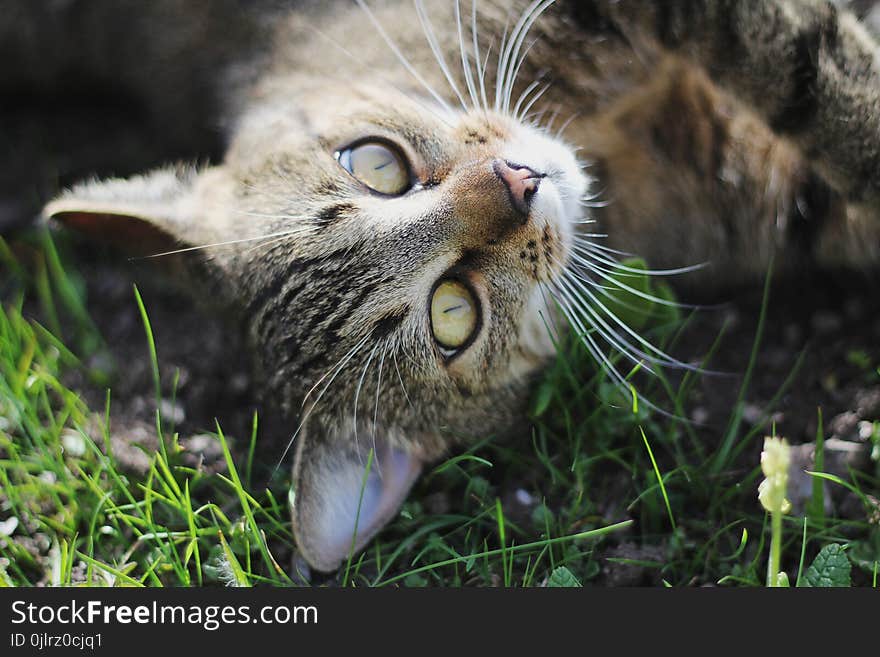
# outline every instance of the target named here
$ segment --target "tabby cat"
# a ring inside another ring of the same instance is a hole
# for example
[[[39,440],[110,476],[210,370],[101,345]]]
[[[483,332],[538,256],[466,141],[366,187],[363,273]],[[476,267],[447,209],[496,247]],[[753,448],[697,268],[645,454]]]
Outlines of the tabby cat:
[[[259,358],[267,390],[290,412],[294,460],[293,523],[299,552],[318,571],[333,571],[353,548],[360,551],[396,512],[423,467],[457,443],[520,423],[531,383],[552,356],[559,332],[574,331],[617,378],[621,377],[607,350],[650,367],[677,364],[618,318],[603,304],[620,252],[638,254],[659,272],[681,274],[681,284],[706,288],[761,275],[774,254],[781,267],[793,269],[806,262],[867,268],[880,260],[880,50],[853,16],[819,0],[694,0],[661,3],[644,0],[373,0],[301,3],[271,14],[272,42],[214,76],[223,96],[229,146],[216,166],[165,168],[145,175],[77,185],[48,204],[44,214],[55,221],[154,255],[172,252],[210,294],[237,311]]]

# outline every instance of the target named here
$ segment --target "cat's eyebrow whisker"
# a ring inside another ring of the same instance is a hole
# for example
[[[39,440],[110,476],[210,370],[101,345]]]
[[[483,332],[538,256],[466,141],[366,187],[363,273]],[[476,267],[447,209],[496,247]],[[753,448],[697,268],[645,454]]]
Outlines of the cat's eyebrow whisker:
[[[396,43],[389,36],[373,13],[369,8],[364,0],[354,0],[357,4],[367,15],[369,19],[382,38],[404,67],[429,93],[444,109],[450,116],[455,114],[453,109],[418,72],[402,53]]]
[[[580,112],[575,112],[567,119],[555,133],[555,138],[560,139],[562,135],[571,123],[575,120],[580,116]],[[587,164],[583,167],[586,168]]]
[[[437,40],[435,32],[425,9],[423,0],[414,0],[414,4],[423,32],[431,50],[444,76],[453,92],[457,96],[463,110],[467,112],[467,105],[453,77]]]
[[[473,108],[476,112],[480,107],[479,102],[468,55],[465,45],[461,15],[460,0],[455,0],[454,10],[459,40],[459,46],[462,68],[464,75],[466,84]]]
[[[550,83],[546,83],[542,89],[540,89],[526,105],[523,109],[523,113],[528,112],[535,103],[548,91],[550,87]],[[517,113],[515,108],[514,114],[518,114]]]
[[[500,88],[496,88],[496,107],[505,113],[509,110],[510,97],[515,80],[515,74],[522,62],[517,63],[523,44],[532,26],[537,19],[555,0],[534,0],[531,4],[525,9],[511,32],[510,38],[506,43],[499,67],[503,72]]]
[[[290,230],[253,237],[206,244],[188,247],[132,258],[130,260],[142,260],[162,257],[177,254],[217,247],[269,239],[281,236],[287,236],[301,232],[300,230]]]
[[[250,191],[266,197],[286,203],[290,203],[290,198],[283,195],[274,193],[250,183],[242,182],[242,186]]]
[[[258,244],[245,251],[245,253],[250,253],[258,249],[267,249],[275,244],[287,241],[293,235],[301,234],[311,232],[311,227],[308,229],[299,230],[280,235],[281,236],[264,243]]]
[[[263,218],[283,220],[306,220],[310,218],[306,215],[280,214],[262,213],[237,209],[232,209],[231,212],[245,216],[259,218]]]
[[[471,29],[473,45],[474,60],[479,80],[481,100],[482,100],[482,107],[485,112],[489,111],[485,86],[485,68],[488,63],[489,52],[492,46],[491,42],[487,52],[486,59],[482,69],[480,66],[481,59],[478,38],[477,15],[477,0],[471,0]]]
[[[504,96],[505,100],[504,105],[504,111],[509,113],[510,104],[515,83],[519,76],[520,70],[529,52],[538,40],[533,38],[526,47],[522,54],[521,58],[517,60],[515,65],[509,77],[508,86],[505,91]]]
[[[535,80],[527,86],[523,92],[520,95],[516,104],[515,105],[513,115],[517,121],[523,121],[523,116],[521,116],[519,111],[526,97],[536,88],[541,85],[539,80]]]
[[[431,94],[440,104],[447,114],[446,116],[441,115],[436,108],[432,107],[415,96],[409,93],[396,84],[386,76],[378,75],[381,80],[402,95],[407,98],[432,115],[449,128],[453,128],[452,123],[448,120],[450,116],[455,114],[454,110],[443,100],[433,93]],[[356,64],[363,67],[365,63],[357,57],[357,56],[334,39],[313,25],[309,25],[310,29],[330,43],[348,57]],[[392,48],[398,58],[402,56]],[[420,80],[423,86],[427,85],[424,81]],[[431,87],[427,87],[429,91]]]
[[[306,394],[301,404],[301,408],[304,408],[309,398],[316,388],[333,372],[338,373],[341,369],[368,340],[369,336],[365,336],[337,362],[337,364],[328,369],[319,379]],[[335,378],[336,374],[330,379]]]

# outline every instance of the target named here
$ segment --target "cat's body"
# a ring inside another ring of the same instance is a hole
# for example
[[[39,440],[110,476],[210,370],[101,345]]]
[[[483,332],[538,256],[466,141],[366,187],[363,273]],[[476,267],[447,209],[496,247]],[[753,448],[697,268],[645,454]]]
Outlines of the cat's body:
[[[480,1],[472,14],[470,3],[386,1],[363,8],[345,3],[305,3],[289,13],[274,8],[256,31],[261,41],[238,60],[233,77],[218,71],[213,80],[238,80],[218,106],[230,140],[222,163],[210,168],[165,170],[137,179],[76,187],[49,205],[47,214],[76,227],[125,241],[155,239],[154,251],[207,246],[168,257],[195,264],[216,295],[240,313],[263,368],[268,394],[277,397],[291,414],[296,446],[294,524],[302,554],[318,569],[332,570],[354,545],[360,548],[395,512],[421,467],[456,442],[518,423],[533,379],[553,353],[554,336],[568,322],[597,352],[604,344],[628,352],[633,361],[662,364],[668,358],[601,308],[603,276],[614,268],[615,250],[637,254],[656,268],[681,268],[708,261],[709,267],[686,274],[685,285],[706,288],[763,274],[773,254],[790,271],[806,262],[866,268],[880,262],[880,68],[876,46],[853,18],[819,2],[534,2]]]

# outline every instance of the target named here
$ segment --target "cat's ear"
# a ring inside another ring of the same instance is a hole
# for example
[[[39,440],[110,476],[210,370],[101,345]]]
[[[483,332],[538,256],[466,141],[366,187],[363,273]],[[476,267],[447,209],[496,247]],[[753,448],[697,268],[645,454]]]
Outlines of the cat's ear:
[[[398,511],[422,468],[422,461],[418,456],[392,445],[386,437],[373,437],[368,429],[358,436],[348,435],[335,440],[319,439],[308,432],[301,436],[294,463],[293,477],[292,514],[294,534],[299,551],[308,563],[318,571],[329,572],[337,569],[348,556],[364,547]]]
[[[204,221],[197,221],[204,213],[200,190],[205,180],[213,174],[211,169],[200,171],[190,167],[175,167],[123,179],[114,179],[82,183],[63,193],[44,208],[44,217],[74,229],[92,238],[111,243],[132,254],[142,255],[194,245],[204,239]]]

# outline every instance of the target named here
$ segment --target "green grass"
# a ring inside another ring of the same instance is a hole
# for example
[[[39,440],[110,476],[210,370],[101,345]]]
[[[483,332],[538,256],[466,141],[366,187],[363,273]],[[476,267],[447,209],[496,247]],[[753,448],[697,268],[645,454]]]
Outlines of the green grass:
[[[429,469],[394,521],[362,554],[354,554],[339,574],[317,582],[350,586],[570,586],[610,583],[627,572],[664,585],[763,585],[768,555],[770,523],[756,499],[760,470],[754,454],[764,435],[741,424],[748,377],[731,412],[727,430],[714,443],[705,441],[693,426],[674,417],[682,414],[702,374],[649,377],[633,371],[639,395],[613,385],[575,340],[565,340],[535,391],[529,411],[532,431],[524,442],[490,436]],[[227,469],[215,475],[187,463],[176,429],[155,417],[160,442],[143,476],[125,470],[114,457],[110,426],[114,415],[112,385],[102,408],[89,408],[64,382],[64,373],[83,369],[95,384],[110,379],[106,373],[90,372],[78,357],[102,348],[103,342],[83,309],[82,286],[49,241],[35,242],[26,268],[0,243],[0,585],[69,584],[107,586],[289,585],[303,582],[294,572],[287,502],[289,481],[282,471],[263,489],[251,484],[261,422],[255,416],[247,443],[230,445],[220,425],[214,429]],[[794,582],[824,582],[823,563],[839,569],[841,559],[854,566],[853,582],[876,585],[880,545],[875,502],[880,486],[874,474],[852,472],[847,480],[817,472],[815,480],[851,490],[864,507],[864,518],[836,518],[823,513],[822,487],[817,485],[806,517],[786,516],[782,529],[782,567]],[[681,338],[684,320],[651,307],[643,329],[664,346]],[[148,307],[135,289],[131,301],[139,307],[158,397],[175,394],[160,387],[161,356],[152,338]],[[37,302],[45,327],[23,312],[26,296]],[[798,373],[797,366],[781,384],[778,399]],[[755,367],[760,325],[748,371]],[[645,400],[670,411],[670,416],[653,411]],[[724,349],[722,335],[711,350]]]

